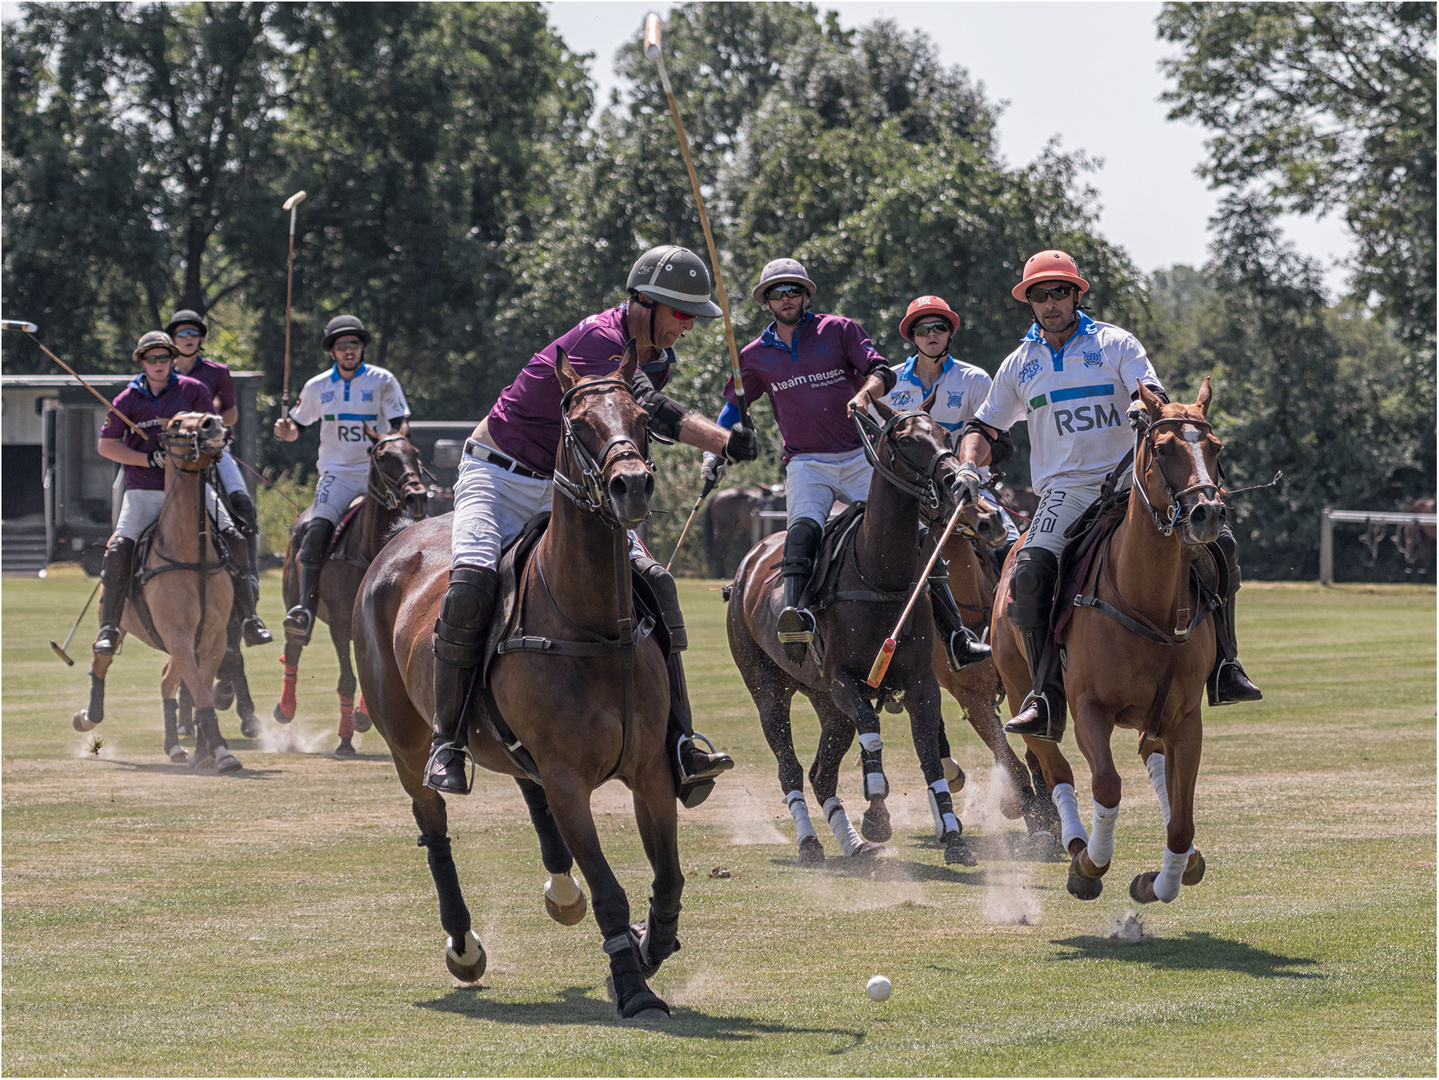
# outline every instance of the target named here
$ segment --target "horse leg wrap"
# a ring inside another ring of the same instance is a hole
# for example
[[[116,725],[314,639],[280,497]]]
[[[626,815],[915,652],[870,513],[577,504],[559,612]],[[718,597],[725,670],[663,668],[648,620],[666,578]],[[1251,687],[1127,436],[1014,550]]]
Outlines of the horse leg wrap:
[[[553,876],[567,876],[573,868],[574,860],[553,818],[544,788],[528,780],[519,780],[518,785],[526,802],[530,817],[538,838],[543,867]]]
[[[882,766],[882,739],[878,732],[861,733],[858,738],[861,746],[861,764],[863,775],[863,794],[866,799],[888,796],[889,792],[889,785]]]
[[[1105,807],[1093,799],[1092,832],[1087,846],[1089,860],[1096,869],[1106,868],[1112,859],[1115,828],[1119,812],[1119,807],[1110,808]]]
[[[90,674],[91,684],[87,717],[91,725],[99,724],[104,718],[105,680],[92,672]]]
[[[340,719],[338,729],[338,735],[342,738],[351,738],[355,734],[354,715],[354,697],[341,694],[339,698],[340,708]]]
[[[1192,843],[1187,852],[1175,854],[1166,847],[1163,853],[1162,869],[1153,882],[1153,889],[1156,897],[1165,903],[1172,902],[1179,894],[1182,876],[1187,866],[1190,854],[1194,849]]]
[[[941,839],[949,833],[962,833],[962,827],[953,810],[952,797],[947,780],[941,778],[929,785],[928,798],[934,819],[936,839]]]
[[[454,861],[451,852],[451,842],[448,836],[427,836],[421,833],[416,845],[426,847],[428,862],[439,900],[441,925],[457,949],[462,944],[471,928],[471,917],[462,894]]]
[[[168,752],[170,748],[179,744],[178,725],[178,701],[172,698],[162,699],[164,715],[164,748]]]
[[[288,719],[292,719],[296,713],[297,705],[296,696],[298,665],[287,664],[282,656],[280,660],[284,669],[282,680],[282,692],[278,708],[281,713]]]
[[[787,793],[785,799],[791,816],[796,826],[797,832],[797,841],[803,840],[807,836],[817,838],[817,834],[811,820],[804,793],[800,790],[795,790]]]
[[[1087,845],[1089,841],[1089,836],[1080,820],[1077,805],[1077,797],[1072,784],[1057,784],[1053,790],[1051,796],[1061,821],[1061,844],[1067,851],[1073,839],[1080,839]]]
[[[1147,771],[1160,806],[1164,826],[1167,830],[1170,822],[1171,810],[1167,789],[1167,783],[1165,771],[1165,755],[1157,752],[1149,755],[1145,762]]]
[[[840,846],[843,855],[850,856],[863,842],[850,821],[840,799],[835,795],[824,803],[823,810],[830,828]]]
[[[644,977],[633,931],[627,928],[619,933],[605,939],[602,948],[609,957],[617,1009],[622,1018],[630,1018],[647,1009],[660,1009],[669,1014],[668,1006],[649,989]]]
[[[640,936],[639,951],[643,969],[652,972],[658,969],[662,962],[680,948],[677,937],[680,909],[677,905],[673,912],[663,913],[657,910],[651,897],[646,922]]]
[[[198,739],[203,739],[212,750],[217,750],[223,747],[227,749],[227,744],[220,733],[216,711],[213,707],[201,707],[194,709],[195,725]]]

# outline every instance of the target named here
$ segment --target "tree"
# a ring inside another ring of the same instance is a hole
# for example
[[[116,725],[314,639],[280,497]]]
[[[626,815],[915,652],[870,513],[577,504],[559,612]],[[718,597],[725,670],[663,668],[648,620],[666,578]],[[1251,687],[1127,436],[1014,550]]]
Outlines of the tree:
[[[1182,54],[1162,66],[1177,84],[1162,97],[1173,104],[1170,119],[1196,119],[1216,133],[1208,144],[1212,157],[1200,170],[1213,186],[1254,184],[1271,207],[1305,214],[1342,210],[1360,245],[1352,285],[1361,300],[1377,292],[1383,314],[1394,319],[1406,341],[1433,351],[1436,298],[1435,267],[1435,6],[1431,3],[1168,3],[1158,19],[1159,36],[1182,47]]]

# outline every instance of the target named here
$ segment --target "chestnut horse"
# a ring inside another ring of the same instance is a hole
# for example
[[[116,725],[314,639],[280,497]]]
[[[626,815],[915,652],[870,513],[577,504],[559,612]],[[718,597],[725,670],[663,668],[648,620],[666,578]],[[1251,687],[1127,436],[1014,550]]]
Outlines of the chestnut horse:
[[[468,746],[479,766],[516,777],[525,795],[551,877],[545,889],[547,911],[566,926],[580,921],[585,899],[569,871],[577,860],[589,886],[622,1018],[665,1019],[669,1009],[645,981],[675,949],[683,882],[678,850],[675,784],[665,750],[670,686],[661,645],[634,621],[628,530],[646,520],[654,483],[647,459],[647,418],[629,390],[638,365],[632,342],[615,376],[579,378],[561,349],[555,367],[562,390],[563,436],[557,455],[554,508],[547,530],[519,575],[514,615],[505,630],[520,646],[499,652],[488,670],[488,686],[502,718],[534,766],[533,780],[492,733],[490,722],[468,703]],[[450,519],[443,516],[404,530],[371,564],[356,605],[356,654],[360,680],[375,725],[390,747],[401,784],[410,797],[439,897],[441,923],[448,936],[446,964],[458,980],[474,982],[483,974],[486,958],[462,895],[448,839],[445,799],[423,782],[432,742],[433,666],[431,639],[451,566]],[[610,779],[620,779],[632,792],[637,827],[654,875],[647,923],[631,928],[629,899],[603,855],[591,808],[592,792]]]
[[[1194,846],[1194,795],[1202,748],[1201,699],[1215,658],[1214,597],[1191,582],[1191,562],[1218,537],[1226,512],[1218,482],[1219,443],[1206,417],[1213,396],[1206,377],[1194,405],[1165,404],[1141,383],[1138,389],[1148,417],[1138,425],[1126,515],[1096,555],[1060,640],[1067,658],[1064,674],[1065,695],[1074,715],[1075,738],[1091,770],[1094,807],[1092,835],[1081,824],[1073,792],[1074,773],[1055,742],[1024,738],[1039,759],[1063,820],[1063,842],[1072,858],[1066,887],[1081,900],[1097,899],[1111,861],[1121,788],[1110,745],[1115,726],[1140,732],[1139,748],[1162,808],[1167,840],[1161,871],[1140,873],[1131,884],[1130,895],[1136,902],[1173,901],[1183,885],[1196,885],[1204,876],[1204,858]],[[1030,676],[1021,644],[1003,605],[996,605],[993,624],[993,654],[1013,710],[1030,690]],[[1008,596],[1013,552],[1001,580],[1000,595]]]
[[[340,704],[339,736],[344,740],[370,727],[362,695],[359,709],[355,708],[356,679],[350,661],[353,607],[365,571],[397,527],[425,517],[429,491],[421,476],[419,452],[404,435],[394,431],[381,437],[367,427],[365,432],[372,442],[367,489],[355,520],[350,521],[338,544],[332,546],[321,573],[317,618],[328,623],[340,670],[337,688]],[[298,664],[303,647],[287,634],[284,648],[282,694],[273,711],[274,720],[286,725],[295,717]],[[284,602],[287,609],[299,602],[298,544],[310,513],[309,507],[297,517],[285,559],[282,582]]]
[[[803,771],[794,751],[789,707],[795,692],[805,693],[818,715],[822,729],[818,752],[810,772],[811,784],[844,856],[873,857],[881,848],[857,835],[837,794],[838,771],[858,729],[866,799],[865,835],[881,841],[889,837],[889,814],[883,803],[889,789],[883,770],[877,702],[900,698],[910,715],[913,738],[937,820],[942,820],[946,862],[975,863],[956,818],[938,750],[941,699],[934,671],[935,637],[928,595],[919,598],[878,690],[866,685],[871,666],[904,607],[922,568],[919,539],[921,504],[947,515],[954,507],[953,484],[959,467],[942,428],[923,410],[899,413],[878,401],[873,406],[885,425],[857,416],[875,468],[859,529],[838,570],[834,600],[815,609],[817,641],[823,639],[822,664],[811,649],[800,666],[786,658],[775,625],[784,602],[778,579],[786,534],[774,533],[750,551],[740,563],[731,591],[727,627],[732,654],[759,712],[763,732],[778,761],[781,791],[795,820],[801,862],[820,862],[825,854],[811,823],[803,791]]]
[[[178,691],[183,681],[195,704],[196,754],[190,764],[230,773],[242,767],[220,734],[213,695],[215,676],[227,649],[226,630],[233,600],[233,584],[215,542],[213,525],[206,511],[205,474],[224,449],[226,430],[219,416],[192,412],[171,417],[160,440],[166,452],[165,497],[143,568],[137,571],[132,595],[122,611],[121,632],[170,655],[161,679],[165,729],[164,750],[173,762],[187,761],[177,733]],[[92,660],[89,707],[75,712],[72,723],[77,731],[90,731],[104,719],[104,679],[114,657],[95,653]],[[150,613],[149,625],[142,616],[142,605]]]

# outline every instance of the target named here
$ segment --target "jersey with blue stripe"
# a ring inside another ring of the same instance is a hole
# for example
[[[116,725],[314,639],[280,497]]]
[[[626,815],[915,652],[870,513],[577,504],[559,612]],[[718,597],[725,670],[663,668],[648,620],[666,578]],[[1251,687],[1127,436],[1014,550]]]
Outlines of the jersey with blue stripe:
[[[1162,387],[1142,345],[1130,332],[1080,313],[1077,331],[1057,350],[1051,348],[1034,325],[1018,347],[1002,363],[976,418],[994,429],[1007,430],[1022,419],[1028,422],[1032,487],[1041,494],[1052,488],[1098,483],[1124,456],[1134,441],[1124,415],[1140,380],[1155,390]]]
[[[407,417],[409,409],[398,380],[385,368],[360,363],[351,379],[345,381],[336,365],[306,382],[289,416],[299,425],[308,425],[320,420],[321,430],[318,467],[321,472],[368,467],[370,443],[364,432],[365,424],[382,434],[390,431],[390,421]]]
[[[977,366],[947,356],[935,383],[926,387],[915,370],[916,356],[892,368],[896,376],[896,385],[885,397],[885,402],[898,411],[918,409],[931,392],[937,394],[929,414],[950,433],[951,444],[957,444],[957,434],[966,422],[973,417],[988,393],[992,380],[986,372]]]

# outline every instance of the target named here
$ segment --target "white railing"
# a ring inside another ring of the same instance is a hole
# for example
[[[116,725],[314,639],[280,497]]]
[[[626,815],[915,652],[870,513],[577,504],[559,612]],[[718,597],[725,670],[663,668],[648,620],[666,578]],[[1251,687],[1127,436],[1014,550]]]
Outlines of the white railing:
[[[1321,515],[1320,560],[1320,583],[1326,585],[1333,585],[1333,526],[1334,522],[1365,524],[1402,524],[1435,525],[1439,520],[1439,515],[1403,512],[1380,512],[1333,510],[1325,507]]]

